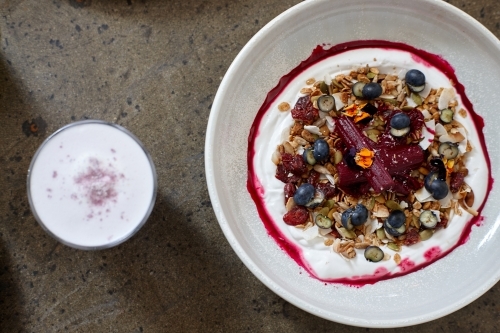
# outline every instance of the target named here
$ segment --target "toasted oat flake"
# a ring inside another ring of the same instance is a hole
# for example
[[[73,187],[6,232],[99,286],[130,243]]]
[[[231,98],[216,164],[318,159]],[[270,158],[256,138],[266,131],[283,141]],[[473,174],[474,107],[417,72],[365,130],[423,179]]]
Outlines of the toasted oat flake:
[[[301,94],[310,94],[312,91],[312,89],[310,88],[302,88],[300,91]]]
[[[316,79],[312,78],[310,78],[306,80],[306,84],[309,85],[311,85],[315,83],[316,81]]]
[[[282,112],[290,110],[290,104],[287,102],[281,102],[278,106],[279,111],[283,111]]]
[[[401,257],[399,253],[395,253],[393,258],[396,264],[399,265],[401,262]]]

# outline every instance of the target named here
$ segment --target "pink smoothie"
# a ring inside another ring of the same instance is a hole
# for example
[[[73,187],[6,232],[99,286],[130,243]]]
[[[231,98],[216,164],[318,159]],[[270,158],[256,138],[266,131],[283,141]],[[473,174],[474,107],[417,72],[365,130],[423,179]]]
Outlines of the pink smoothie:
[[[110,247],[119,244],[133,235],[145,222],[151,213],[156,197],[156,173],[151,158],[138,139],[125,129],[117,125],[96,120],[89,120],[70,124],[57,131],[44,142],[33,158],[28,175],[28,193],[31,209],[39,223],[48,233],[65,244],[79,249],[97,249]]]

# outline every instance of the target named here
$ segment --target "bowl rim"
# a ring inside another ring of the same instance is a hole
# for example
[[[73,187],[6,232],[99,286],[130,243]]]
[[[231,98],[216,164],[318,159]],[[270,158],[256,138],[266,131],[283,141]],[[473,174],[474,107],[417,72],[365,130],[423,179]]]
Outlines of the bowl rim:
[[[254,45],[266,36],[280,21],[305,9],[320,1],[306,0],[289,8],[270,21],[253,36],[238,53],[226,72],[220,84],[213,102],[207,126],[205,142],[205,171],[208,190],[214,212],[221,228],[230,245],[240,259],[251,272],[266,286],[279,296],[299,308],[316,316],[343,324],[362,327],[379,328],[390,328],[411,326],[431,321],[445,316],[471,303],[481,296],[496,284],[500,279],[500,269],[496,276],[492,276],[481,285],[458,301],[436,311],[423,315],[419,315],[408,318],[385,321],[370,322],[362,321],[358,318],[340,315],[330,312],[328,316],[325,311],[305,302],[300,298],[282,289],[277,283],[267,276],[259,266],[250,257],[236,239],[235,235],[225,214],[222,210],[218,194],[218,185],[215,181],[214,173],[216,169],[214,165],[213,154],[216,135],[214,129],[217,123],[218,117],[223,109],[222,96],[229,89],[232,75],[238,67],[242,66],[249,55]],[[500,51],[500,40],[489,30],[469,14],[450,4],[441,0],[418,0],[423,6],[427,4],[439,7],[461,17]]]

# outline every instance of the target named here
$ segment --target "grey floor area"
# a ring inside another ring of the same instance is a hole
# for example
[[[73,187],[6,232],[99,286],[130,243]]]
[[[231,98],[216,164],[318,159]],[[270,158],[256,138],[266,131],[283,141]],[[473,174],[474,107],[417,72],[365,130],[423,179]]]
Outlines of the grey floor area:
[[[182,1],[140,0],[17,0],[0,0],[0,332],[339,332],[500,332],[500,284],[495,286],[474,302],[458,311],[438,320],[401,330],[356,328],[330,322],[303,311],[279,297],[257,280],[236,256],[219,227],[210,203],[204,171],[204,138],[211,106],[221,79],[238,52],[255,33],[278,14],[300,1],[293,0],[186,0]],[[26,172],[35,150],[50,133],[69,122],[88,118],[98,118],[124,125],[136,134],[151,152],[158,171],[159,188],[156,206],[148,223],[129,241],[113,249],[94,252],[79,251],[60,244],[47,235],[36,222],[30,211],[26,196]],[[449,1],[477,19],[496,35],[500,37],[500,2],[496,0]]]

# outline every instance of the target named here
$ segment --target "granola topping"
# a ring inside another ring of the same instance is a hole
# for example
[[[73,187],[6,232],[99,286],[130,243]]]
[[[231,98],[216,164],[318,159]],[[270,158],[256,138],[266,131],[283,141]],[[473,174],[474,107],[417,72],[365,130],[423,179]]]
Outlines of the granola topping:
[[[398,276],[428,262],[423,253],[429,248],[438,247],[443,254],[456,245],[465,227],[485,199],[489,179],[481,176],[489,172],[474,124],[459,95],[444,73],[407,51],[384,48],[372,48],[346,51],[315,64],[293,79],[269,110],[269,120],[258,129],[262,134],[257,138],[254,161],[259,179],[265,190],[264,203],[279,231],[298,246],[308,271],[317,278],[328,281],[355,280],[368,275],[383,267],[389,276]],[[378,97],[370,92],[363,96],[356,86],[358,82],[380,86],[382,92]],[[311,188],[307,200],[295,193],[304,184]],[[317,107],[322,96],[333,96],[334,107],[328,98],[328,107]],[[419,73],[425,74],[425,85],[421,84]],[[282,110],[284,104],[289,105],[289,111]],[[414,69],[410,76],[404,74]]]

